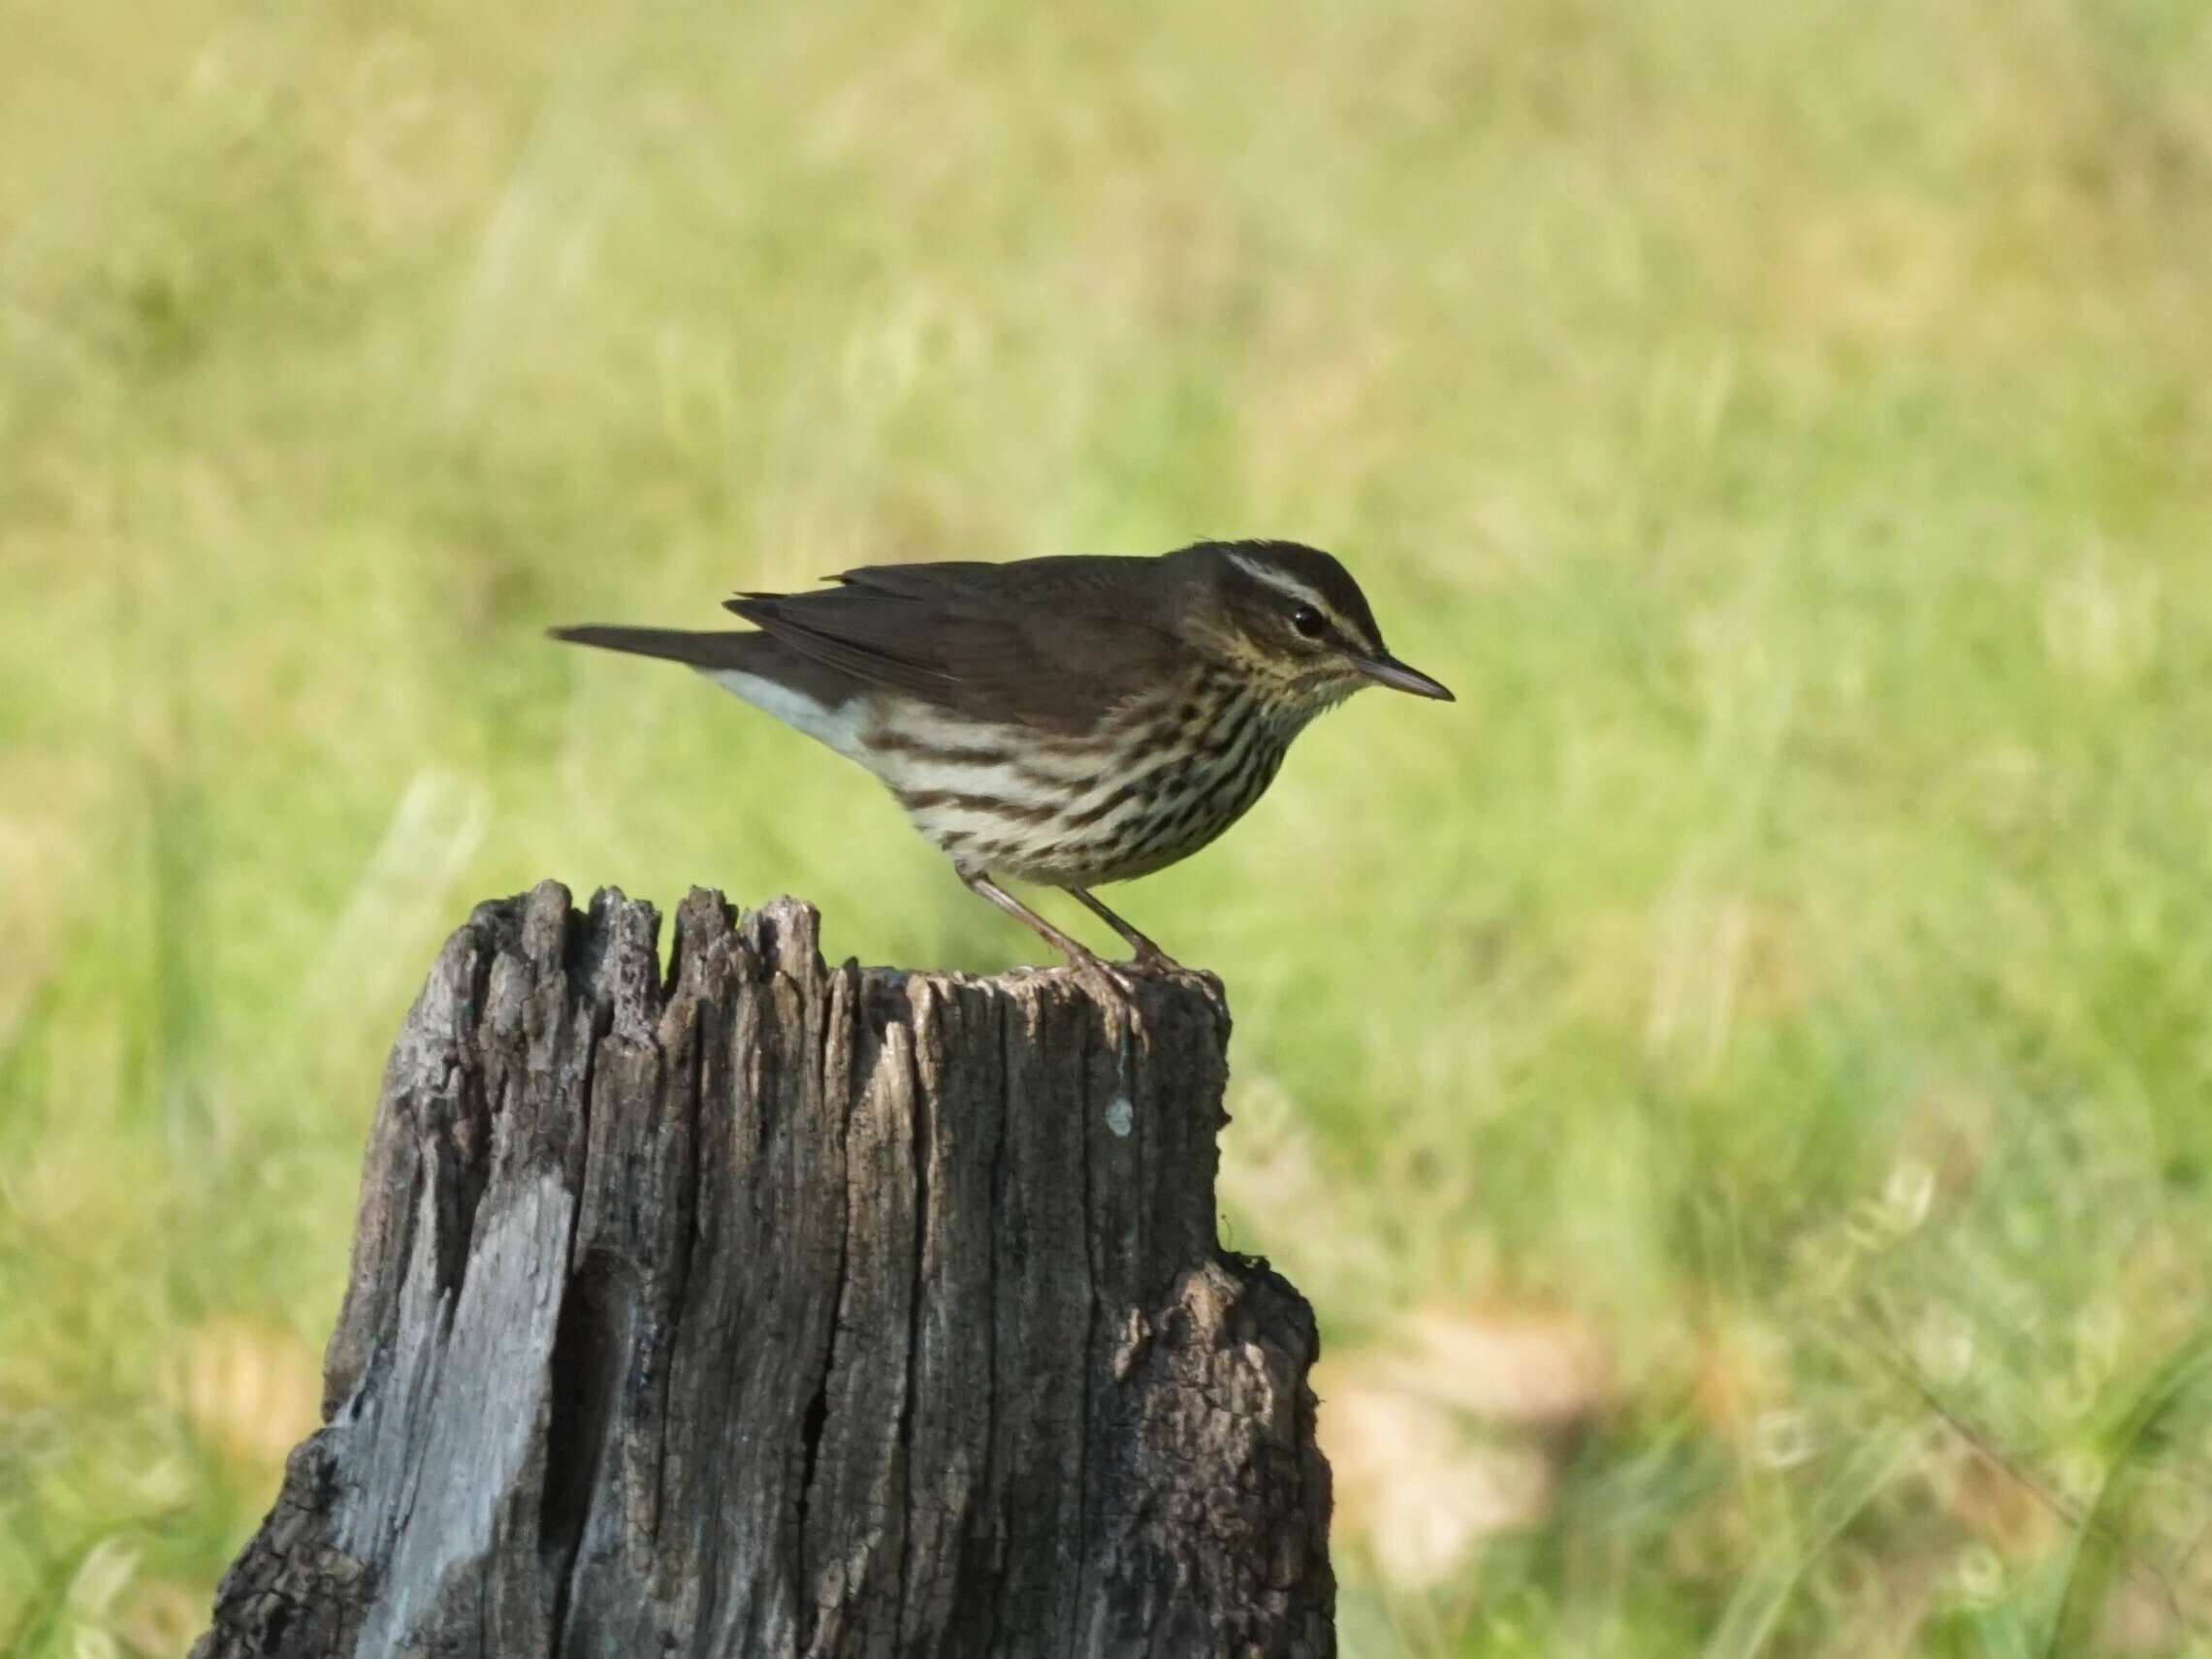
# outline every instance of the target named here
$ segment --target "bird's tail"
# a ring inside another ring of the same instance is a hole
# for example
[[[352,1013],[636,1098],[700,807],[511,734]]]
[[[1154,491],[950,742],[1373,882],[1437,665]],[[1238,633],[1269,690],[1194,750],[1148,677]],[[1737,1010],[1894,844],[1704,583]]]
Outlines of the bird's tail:
[[[691,667],[730,692],[838,751],[868,764],[862,751],[857,714],[849,706],[860,687],[850,675],[800,654],[765,632],[702,631],[595,624],[551,629],[552,636],[560,640],[679,662]]]
[[[760,672],[764,655],[774,654],[764,635],[748,631],[700,631],[634,626],[589,624],[549,629],[554,639],[624,653],[675,661],[707,671],[729,670]]]

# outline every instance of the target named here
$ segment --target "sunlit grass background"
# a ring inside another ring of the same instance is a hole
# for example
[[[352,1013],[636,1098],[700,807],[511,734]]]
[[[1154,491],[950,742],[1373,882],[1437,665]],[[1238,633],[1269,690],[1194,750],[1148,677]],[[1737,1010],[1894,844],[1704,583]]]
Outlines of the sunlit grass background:
[[[2212,1263],[2212,24],[2184,0],[1262,6],[652,8],[0,0],[0,1648],[30,1656],[180,1650],[311,1415],[382,1050],[437,942],[473,901],[551,876],[672,902],[693,881],[819,902],[834,954],[995,970],[1036,947],[965,894],[865,778],[680,673],[545,646],[552,621],[715,622],[720,595],[885,558],[1163,549],[1201,534],[1295,534],[1347,556],[1401,654],[1457,687],[1454,708],[1369,695],[1311,732],[1260,811],[1201,859],[1121,894],[1135,920],[1228,980],[1238,1018],[1222,1193],[1231,1241],[1269,1255],[1318,1304],[1350,1656],[2212,1653],[2212,1409],[2196,1380]]]

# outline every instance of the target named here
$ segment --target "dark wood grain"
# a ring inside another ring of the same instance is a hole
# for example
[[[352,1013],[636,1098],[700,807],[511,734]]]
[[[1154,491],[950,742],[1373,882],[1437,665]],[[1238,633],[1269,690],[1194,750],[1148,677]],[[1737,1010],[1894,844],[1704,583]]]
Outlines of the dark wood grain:
[[[443,949],[394,1047],[369,1146],[349,1283],[326,1361],[325,1427],[295,1451],[272,1513],[225,1577],[197,1656],[448,1655],[1325,1655],[1333,1652],[1328,1471],[1313,1442],[1311,1313],[1281,1278],[1218,1247],[1212,1199],[1229,1023],[1214,982],[1190,973],[1138,975],[1128,991],[1059,970],[991,979],[823,966],[813,910],[785,900],[737,920],[717,894],[694,890],[679,909],[665,975],[653,908],[602,892],[584,917],[554,883],[479,909]]]

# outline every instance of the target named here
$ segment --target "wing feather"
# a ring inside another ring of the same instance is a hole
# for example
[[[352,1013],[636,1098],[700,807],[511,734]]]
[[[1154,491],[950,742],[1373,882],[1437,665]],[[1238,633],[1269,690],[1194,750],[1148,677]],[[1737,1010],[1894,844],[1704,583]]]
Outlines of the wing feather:
[[[830,587],[796,594],[742,593],[725,606],[803,655],[876,686],[916,696],[972,718],[1016,720],[1064,731],[1084,730],[1108,709],[1170,672],[1183,648],[1160,617],[1151,558],[1068,558],[997,564],[970,561],[859,567],[838,574]]]
[[[725,607],[804,656],[866,682],[925,696],[940,695],[952,687],[955,679],[944,665],[890,631],[852,615],[833,615],[813,602],[825,595],[742,595],[726,602]]]

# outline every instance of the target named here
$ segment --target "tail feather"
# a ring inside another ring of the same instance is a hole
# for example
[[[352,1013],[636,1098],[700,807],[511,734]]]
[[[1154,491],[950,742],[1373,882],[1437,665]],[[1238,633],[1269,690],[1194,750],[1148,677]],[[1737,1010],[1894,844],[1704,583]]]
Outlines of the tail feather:
[[[554,639],[623,653],[674,661],[693,668],[740,697],[845,753],[854,753],[857,729],[845,708],[862,688],[852,675],[803,654],[766,633],[751,631],[703,631],[615,625],[591,624],[549,629]]]
[[[616,625],[589,624],[549,629],[553,639],[623,653],[674,661],[703,669],[759,672],[767,666],[762,648],[770,643],[760,633],[734,631],[704,631]]]

